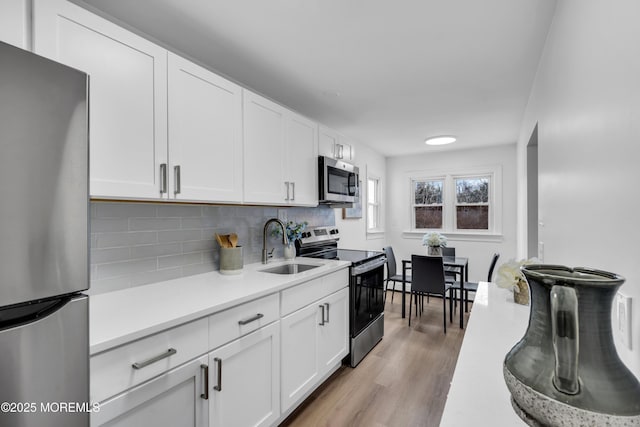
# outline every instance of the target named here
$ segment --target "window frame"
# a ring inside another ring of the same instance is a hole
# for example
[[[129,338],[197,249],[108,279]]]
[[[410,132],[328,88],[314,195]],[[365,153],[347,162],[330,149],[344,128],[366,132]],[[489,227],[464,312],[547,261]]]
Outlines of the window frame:
[[[404,234],[415,238],[431,231],[436,231],[454,239],[458,238],[472,240],[500,240],[502,236],[502,167],[498,165],[478,168],[472,168],[461,170],[415,171],[407,174],[409,190],[409,228]],[[457,199],[455,180],[462,178],[485,178],[489,178],[489,218],[488,229],[458,229],[456,213]],[[444,176],[443,191],[443,229],[415,228],[415,203],[414,182],[419,181],[440,180]]]
[[[473,174],[471,175],[452,175],[453,199],[453,205],[452,209],[453,219],[453,230],[456,232],[475,232],[482,231],[491,232],[492,218],[494,207],[492,203],[493,198],[492,194],[494,186],[494,179],[490,174],[484,175]],[[486,177],[489,183],[488,194],[488,201],[485,203],[458,203],[457,198],[457,188],[456,181],[459,179],[481,179]],[[457,217],[458,213],[458,206],[488,206],[488,229],[466,229],[458,228],[458,219]]]
[[[411,210],[412,220],[411,219],[412,229],[420,230],[443,231],[446,227],[446,217],[445,213],[446,197],[446,175],[434,176],[423,178],[411,178]],[[415,203],[415,183],[420,182],[434,182],[437,181],[442,181],[442,203],[436,204],[419,204]],[[415,216],[415,211],[416,207],[423,207],[436,206],[442,206],[442,226],[439,228],[415,228],[416,219]]]
[[[380,212],[381,208],[380,195],[381,197],[380,186],[381,181],[379,177],[368,175],[366,180],[367,184],[366,201],[366,208],[365,212],[366,218],[366,229],[368,233],[373,233],[377,232],[381,230],[380,223],[381,217]],[[369,206],[372,206],[375,212],[376,226],[374,227],[371,226],[369,218]],[[371,197],[369,189],[369,181],[373,181],[374,185],[375,193],[374,191],[375,201],[373,202],[371,201]]]

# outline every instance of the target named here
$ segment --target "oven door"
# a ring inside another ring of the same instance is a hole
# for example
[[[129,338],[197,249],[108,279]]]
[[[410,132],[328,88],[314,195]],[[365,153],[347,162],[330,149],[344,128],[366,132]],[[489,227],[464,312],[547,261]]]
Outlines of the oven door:
[[[355,198],[359,193],[359,185],[358,176],[359,170],[356,166],[337,160],[321,156],[319,162],[319,171],[322,173],[319,180],[320,190],[319,198],[321,203],[342,202],[346,203],[351,202],[355,202]]]
[[[350,328],[351,338],[355,337],[373,321],[384,311],[384,263],[373,269],[357,274],[352,274],[350,281],[350,295],[351,299],[350,322]]]

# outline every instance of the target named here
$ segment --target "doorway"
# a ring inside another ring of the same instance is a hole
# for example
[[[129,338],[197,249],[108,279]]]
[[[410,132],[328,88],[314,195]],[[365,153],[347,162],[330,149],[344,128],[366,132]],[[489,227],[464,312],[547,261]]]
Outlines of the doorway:
[[[535,126],[527,145],[526,157],[527,165],[527,258],[537,257],[541,259],[538,248],[538,225],[539,221],[538,216],[538,122]]]

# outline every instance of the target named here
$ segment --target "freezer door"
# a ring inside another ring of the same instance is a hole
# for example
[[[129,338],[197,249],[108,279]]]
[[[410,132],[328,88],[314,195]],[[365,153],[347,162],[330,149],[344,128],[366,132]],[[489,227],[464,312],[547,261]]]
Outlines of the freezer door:
[[[89,382],[88,298],[83,295],[75,298],[45,303],[39,307],[38,321],[28,321],[33,315],[28,306],[15,306],[9,310],[0,310],[0,406],[0,426],[27,427],[88,427],[90,416],[88,410]],[[13,322],[23,323],[18,326],[6,326]]]
[[[0,292],[0,307],[80,291],[88,288],[88,130],[87,75],[78,71],[12,46],[0,42],[0,184]]]

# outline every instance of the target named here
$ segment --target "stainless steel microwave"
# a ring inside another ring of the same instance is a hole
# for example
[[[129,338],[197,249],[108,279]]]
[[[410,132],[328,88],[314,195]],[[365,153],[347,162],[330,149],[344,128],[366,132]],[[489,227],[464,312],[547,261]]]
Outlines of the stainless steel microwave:
[[[338,203],[354,203],[359,193],[359,168],[351,164],[324,156],[319,156],[319,203],[327,204]]]

